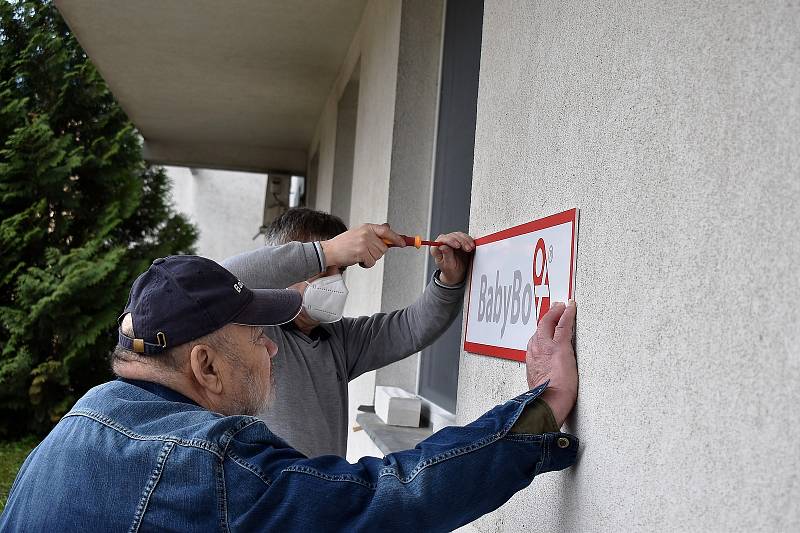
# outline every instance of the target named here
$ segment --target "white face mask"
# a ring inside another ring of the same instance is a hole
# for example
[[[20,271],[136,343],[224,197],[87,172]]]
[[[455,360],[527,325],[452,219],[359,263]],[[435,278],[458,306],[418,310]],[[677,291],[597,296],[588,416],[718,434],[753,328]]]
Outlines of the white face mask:
[[[310,318],[321,323],[331,323],[341,320],[348,294],[348,290],[340,273],[335,275],[323,277],[309,283],[304,293],[302,306]]]

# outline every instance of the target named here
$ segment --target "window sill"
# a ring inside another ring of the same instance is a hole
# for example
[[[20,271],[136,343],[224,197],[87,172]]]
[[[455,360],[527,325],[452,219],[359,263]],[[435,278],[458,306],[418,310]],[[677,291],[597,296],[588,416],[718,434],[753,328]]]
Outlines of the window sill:
[[[357,415],[356,421],[367,434],[380,451],[385,455],[390,453],[413,448],[421,441],[428,437],[432,434],[432,430],[428,427],[416,428],[412,427],[392,426],[385,424],[376,414],[372,413],[362,412]]]

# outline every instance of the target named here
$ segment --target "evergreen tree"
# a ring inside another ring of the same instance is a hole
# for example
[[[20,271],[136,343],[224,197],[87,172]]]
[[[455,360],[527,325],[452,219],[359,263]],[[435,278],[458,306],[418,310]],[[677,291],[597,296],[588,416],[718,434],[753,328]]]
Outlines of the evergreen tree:
[[[42,433],[48,430],[88,388],[110,378],[106,356],[117,342],[116,321],[125,304],[131,283],[156,257],[191,252],[197,231],[168,204],[169,185],[164,170],[143,163],[141,138],[50,1],[0,1],[0,436],[14,436],[30,431]]]

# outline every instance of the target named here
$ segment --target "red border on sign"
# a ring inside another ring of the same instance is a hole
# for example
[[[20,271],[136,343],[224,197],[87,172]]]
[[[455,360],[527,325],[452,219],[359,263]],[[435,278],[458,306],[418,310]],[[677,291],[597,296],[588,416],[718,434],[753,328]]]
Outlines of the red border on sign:
[[[569,295],[570,300],[574,298],[574,270],[577,251],[576,246],[576,238],[578,210],[575,208],[510,228],[476,239],[474,243],[478,246],[525,234],[566,223],[572,222],[572,233],[571,240],[572,256],[570,264]],[[467,352],[524,362],[526,351],[466,341],[466,334],[469,322],[469,312],[471,301],[472,269],[470,269],[470,283],[467,289],[470,299],[467,306],[467,316],[464,337],[464,348]]]
[[[525,362],[526,351],[477,343],[469,342],[465,340],[464,345],[464,349],[469,352],[483,355],[487,355],[501,358],[515,360],[521,362]]]

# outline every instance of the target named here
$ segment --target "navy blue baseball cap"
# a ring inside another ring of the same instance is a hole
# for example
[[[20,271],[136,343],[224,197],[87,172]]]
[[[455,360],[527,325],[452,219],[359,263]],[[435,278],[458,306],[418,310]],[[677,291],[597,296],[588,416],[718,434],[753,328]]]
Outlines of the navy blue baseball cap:
[[[157,355],[169,348],[177,346],[211,333],[230,323],[253,326],[278,325],[292,321],[301,310],[302,293],[291,289],[249,289],[230,272],[216,262],[199,256],[181,255],[156,259],[149,268],[136,279],[132,286],[128,302],[119,322],[130,312],[133,323],[134,339],[119,331],[119,345],[127,350],[148,355]]]

